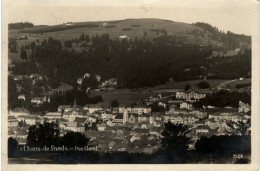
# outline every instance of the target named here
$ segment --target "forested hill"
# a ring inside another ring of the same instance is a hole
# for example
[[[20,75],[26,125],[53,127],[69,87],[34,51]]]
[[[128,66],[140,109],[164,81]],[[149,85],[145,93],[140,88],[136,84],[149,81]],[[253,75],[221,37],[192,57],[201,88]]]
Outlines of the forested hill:
[[[210,79],[236,79],[242,77],[251,77],[251,44],[250,37],[242,35],[238,35],[230,32],[224,33],[214,27],[204,23],[186,24],[166,20],[152,19],[129,19],[126,20],[103,22],[67,23],[56,26],[41,26],[9,31],[9,62],[11,67],[9,68],[13,75],[30,75],[34,73],[38,73],[46,78],[47,83],[51,88],[55,88],[61,83],[75,84],[77,79],[88,73],[101,76],[102,81],[115,77],[118,81],[118,87],[123,88],[133,88],[151,86],[165,83],[169,80],[179,81],[201,79],[205,78]]]
[[[105,33],[109,34],[113,38],[118,38],[123,36],[128,37],[132,39],[138,38],[139,39],[151,39],[165,35],[170,35],[175,37],[177,41],[187,44],[206,45],[210,45],[217,49],[221,49],[225,48],[228,50],[235,48],[239,45],[243,44],[248,47],[249,47],[251,43],[250,36],[240,35],[229,32],[225,33],[220,31],[215,27],[205,23],[201,23],[189,24],[180,22],[176,22],[168,20],[156,19],[148,19],[131,19],[112,21],[83,22],[70,22],[52,26],[37,26],[29,28],[25,28],[19,31],[19,33],[39,34],[44,35],[49,35],[53,38],[62,40],[72,38],[76,38],[82,33],[90,35],[101,35]]]

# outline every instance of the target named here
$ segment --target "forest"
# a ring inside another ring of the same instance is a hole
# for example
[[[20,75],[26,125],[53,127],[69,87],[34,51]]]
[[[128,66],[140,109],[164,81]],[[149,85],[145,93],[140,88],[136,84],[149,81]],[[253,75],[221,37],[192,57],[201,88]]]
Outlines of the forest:
[[[26,59],[23,52],[23,61],[19,63],[15,63],[12,69],[14,74],[25,74],[29,75],[36,72],[58,83],[63,82],[72,85],[75,83],[76,79],[82,77],[85,73],[96,74],[100,75],[102,80],[106,80],[110,78],[118,78],[118,88],[136,88],[156,85],[166,83],[170,77],[176,81],[193,80],[205,77],[216,79],[232,79],[242,77],[248,74],[251,70],[251,50],[247,50],[243,53],[239,53],[238,55],[224,58],[222,57],[211,59],[206,58],[211,55],[212,51],[210,46],[203,47],[195,45],[188,45],[177,43],[175,38],[171,36],[162,36],[150,41],[143,39],[139,40],[135,39],[134,40],[118,39],[114,40],[107,34],[99,36],[97,35],[91,37],[83,33],[78,39],[74,39],[63,43],[50,37],[39,45],[34,42],[28,47],[32,49],[32,54]],[[82,49],[79,53],[74,48],[80,45]]]
[[[18,23],[12,23],[8,24],[8,29],[12,30],[13,29],[17,30],[18,29],[22,29],[27,28],[34,27],[34,24],[29,22],[20,22]]]

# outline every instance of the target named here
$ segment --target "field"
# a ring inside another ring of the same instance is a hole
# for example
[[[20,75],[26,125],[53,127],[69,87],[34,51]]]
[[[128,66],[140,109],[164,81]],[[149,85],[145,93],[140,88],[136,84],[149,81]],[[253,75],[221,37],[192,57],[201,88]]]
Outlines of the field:
[[[118,102],[122,105],[129,105],[140,100],[144,100],[150,97],[150,96],[154,96],[160,94],[162,94],[162,96],[171,95],[175,94],[174,89],[182,89],[184,88],[186,84],[195,85],[199,82],[204,80],[194,80],[190,81],[174,82],[171,83],[160,85],[154,87],[150,87],[137,89],[117,89],[110,91],[91,91],[91,96],[97,95],[101,95],[102,96],[104,100],[103,104],[104,106],[108,106],[112,100],[118,100]],[[220,84],[227,81],[228,80],[207,80],[208,83],[210,83],[211,87],[214,88]],[[173,90],[173,91],[169,91],[170,89]]]
[[[91,91],[91,96],[97,95],[101,95],[102,96],[104,101],[103,102],[102,104],[105,106],[108,106],[112,100],[117,100],[120,104],[121,105],[129,105],[140,100],[144,100],[150,97],[151,96],[158,95],[158,93],[154,92],[148,90],[150,89],[141,89],[137,90],[125,89],[115,89],[117,90],[107,91]],[[163,95],[170,94],[174,94],[172,93],[160,93]]]
[[[222,86],[222,88],[226,88],[234,90],[236,85],[239,84],[246,84],[251,83],[251,78],[246,78],[242,80],[240,80],[238,79],[229,81],[229,82],[222,84],[221,88]]]
[[[186,84],[193,85],[195,85],[202,81],[205,81],[203,80],[193,80],[189,81],[185,81],[177,82],[173,82],[166,84],[155,86],[154,88],[158,90],[161,89],[170,89],[168,88],[177,89],[182,89],[184,88]],[[215,79],[217,80],[206,80],[206,82],[208,82],[210,84],[211,88],[215,88],[220,84],[225,82],[229,80],[219,80]]]
[[[79,38],[79,35],[83,33],[90,35],[90,36],[95,35],[99,35],[107,33],[113,38],[117,38],[120,36],[126,35],[132,39],[145,37],[146,39],[150,39],[165,34],[166,30],[167,34],[174,35],[178,34],[181,32],[191,32],[195,30],[203,32],[201,28],[188,24],[179,22],[169,21],[157,19],[126,19],[128,20],[112,21],[89,22],[79,23],[74,23],[70,26],[64,25],[64,24],[53,26],[42,26],[30,28],[22,30],[9,30],[9,38],[14,38],[20,35],[27,36],[29,39],[29,41],[25,41],[25,43],[31,42],[37,39],[41,42],[41,41],[50,37],[57,39],[63,42],[70,39]],[[95,27],[89,27],[89,25],[95,25]],[[189,36],[192,38],[192,35]]]

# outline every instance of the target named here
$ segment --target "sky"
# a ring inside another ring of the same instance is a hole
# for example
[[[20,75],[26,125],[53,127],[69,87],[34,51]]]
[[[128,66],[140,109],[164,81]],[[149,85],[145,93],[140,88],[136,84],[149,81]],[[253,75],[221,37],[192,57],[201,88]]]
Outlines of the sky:
[[[4,6],[8,6],[8,8],[2,8],[7,10],[8,23],[27,21],[34,23],[36,25],[52,25],[61,24],[67,22],[103,21],[133,18],[156,18],[188,23],[205,22],[217,27],[223,31],[231,31],[235,33],[242,34],[251,35],[255,18],[258,15],[257,10],[257,5],[256,1],[224,1],[218,1],[206,0],[202,1],[195,0],[173,1],[143,0],[139,1],[135,0],[129,1],[121,0],[120,2],[115,0],[100,0],[96,1],[90,0],[51,0],[53,1],[45,0],[9,0],[8,2],[4,1]]]

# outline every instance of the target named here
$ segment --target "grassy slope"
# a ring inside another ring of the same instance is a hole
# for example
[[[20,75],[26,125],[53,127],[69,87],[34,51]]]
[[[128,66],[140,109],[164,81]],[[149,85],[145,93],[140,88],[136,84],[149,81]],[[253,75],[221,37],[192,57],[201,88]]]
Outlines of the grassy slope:
[[[144,36],[144,32],[148,33],[147,34],[146,38],[152,38],[158,36],[155,31],[151,31],[151,29],[163,29],[167,30],[167,33],[174,34],[184,31],[183,32],[195,30],[202,30],[201,28],[193,26],[189,24],[157,19],[130,19],[126,20],[118,21],[93,22],[75,23],[74,27],[79,26],[79,28],[70,29],[70,26],[60,25],[45,27],[47,26],[39,27],[35,27],[26,30],[35,30],[42,31],[47,30],[51,28],[61,28],[66,30],[57,31],[53,32],[46,32],[42,34],[44,35],[38,34],[32,34],[30,38],[37,38],[40,40],[46,39],[48,37],[52,37],[56,39],[62,40],[66,40],[74,38],[79,37],[80,34],[85,33],[91,35],[101,34],[108,33],[112,37],[118,37],[122,35],[126,35],[132,38],[136,37],[141,38]],[[9,32],[9,38],[18,34],[29,35],[29,33],[21,33],[13,31],[13,33]],[[81,27],[85,25],[86,26],[91,24],[95,24],[99,27]],[[128,31],[123,31],[124,28],[132,29]],[[115,26],[111,28],[106,28],[111,26]]]
[[[101,92],[93,91],[91,92],[91,96],[98,95],[102,95],[102,96],[104,100],[103,105],[107,106],[113,100],[118,100],[120,104],[125,105],[130,105],[131,103],[138,102],[138,100],[143,100],[148,98],[151,96],[158,95],[159,93],[163,95],[170,95],[175,93],[166,92],[168,91],[163,92],[164,89],[182,89],[184,88],[186,84],[194,85],[203,80],[193,80],[191,81],[174,82],[172,83],[166,84],[155,86],[156,87],[142,88],[137,90],[125,89],[119,89],[111,91],[99,91]],[[207,80],[208,84],[209,82],[212,88],[213,88],[228,80]],[[161,92],[156,92],[159,91]]]

